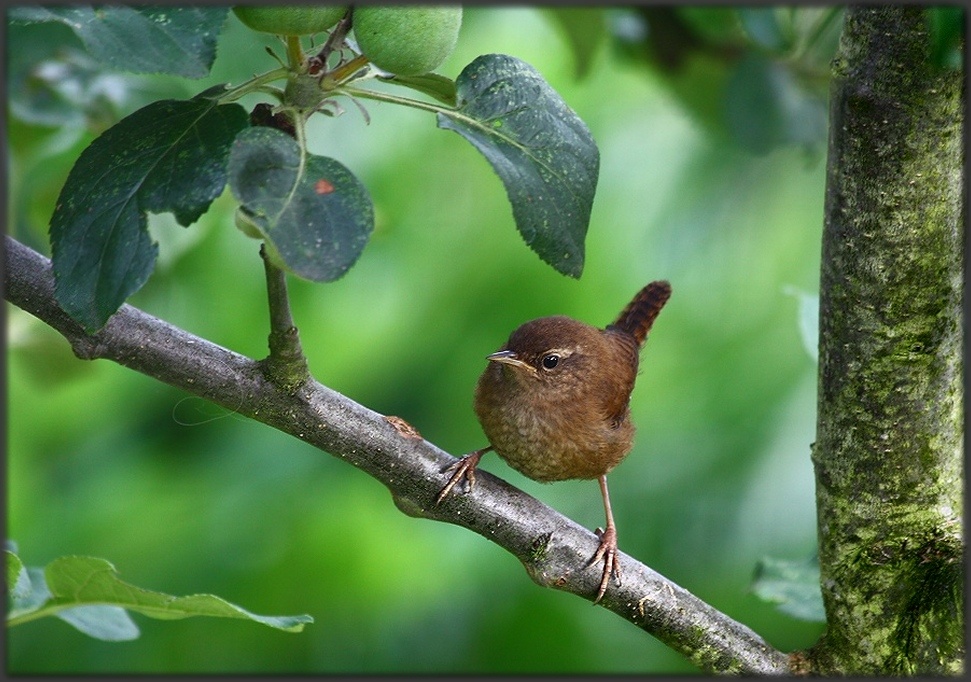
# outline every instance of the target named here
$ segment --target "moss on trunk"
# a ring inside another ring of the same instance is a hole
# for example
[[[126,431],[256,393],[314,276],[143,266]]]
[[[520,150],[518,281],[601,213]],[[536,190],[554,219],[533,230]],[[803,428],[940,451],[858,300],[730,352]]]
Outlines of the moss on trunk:
[[[817,674],[886,674],[957,673],[963,669],[963,462],[962,311],[964,227],[963,180],[963,73],[938,69],[930,63],[925,9],[892,5],[849,9],[834,69],[820,296],[820,358],[817,438],[814,447],[822,587],[828,622],[827,633],[810,653]]]

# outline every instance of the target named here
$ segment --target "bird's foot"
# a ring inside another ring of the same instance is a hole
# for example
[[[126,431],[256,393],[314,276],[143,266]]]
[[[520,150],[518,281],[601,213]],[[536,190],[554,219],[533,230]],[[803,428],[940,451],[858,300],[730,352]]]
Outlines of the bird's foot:
[[[588,567],[602,561],[604,565],[602,576],[597,595],[593,603],[595,605],[600,602],[605,592],[612,575],[619,586],[621,582],[620,569],[617,557],[617,537],[615,528],[609,525],[606,529],[597,528],[595,532],[599,539],[600,543],[596,552],[587,564]]]
[[[464,456],[442,471],[445,473],[454,472],[446,484],[436,497],[435,504],[438,505],[461,480],[465,479],[467,484],[466,488],[467,492],[475,486],[475,470],[482,455],[490,449],[489,447],[478,450],[476,450]]]

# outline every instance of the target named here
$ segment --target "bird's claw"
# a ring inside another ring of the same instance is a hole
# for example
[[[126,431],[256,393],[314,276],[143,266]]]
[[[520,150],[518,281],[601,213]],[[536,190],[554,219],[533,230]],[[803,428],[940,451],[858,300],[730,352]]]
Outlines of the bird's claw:
[[[438,494],[435,501],[436,505],[440,504],[454,487],[464,478],[467,483],[466,490],[471,491],[475,484],[475,469],[481,457],[485,450],[477,450],[464,456],[444,469],[443,473],[454,472],[446,484]]]
[[[603,560],[604,566],[602,576],[598,591],[593,604],[598,604],[604,595],[611,577],[615,579],[618,585],[622,584],[619,563],[617,559],[617,538],[615,528],[609,525],[607,529],[597,528],[595,532],[600,540],[597,550],[587,564],[588,567]]]

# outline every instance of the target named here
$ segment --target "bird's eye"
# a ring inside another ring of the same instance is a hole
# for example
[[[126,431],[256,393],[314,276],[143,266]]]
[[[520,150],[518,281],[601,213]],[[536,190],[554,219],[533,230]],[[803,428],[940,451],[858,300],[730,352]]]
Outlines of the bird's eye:
[[[543,367],[548,370],[554,369],[558,364],[560,360],[560,356],[555,354],[550,354],[543,357],[542,362]]]

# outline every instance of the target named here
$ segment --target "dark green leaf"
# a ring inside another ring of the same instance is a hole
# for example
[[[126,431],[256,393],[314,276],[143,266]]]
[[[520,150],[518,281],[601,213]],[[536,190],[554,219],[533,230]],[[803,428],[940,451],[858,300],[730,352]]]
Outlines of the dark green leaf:
[[[607,36],[607,24],[603,7],[544,7],[540,10],[563,35],[571,47],[574,57],[577,79],[582,78],[588,73],[596,52]]]
[[[246,111],[237,104],[219,105],[212,99],[198,97],[188,101],[166,100],[155,102],[131,114],[101,135],[83,152],[69,174],[53,214],[50,231],[57,298],[62,308],[90,332],[100,329],[121,304],[144,284],[153,269],[157,248],[148,235],[145,212],[173,212],[181,225],[193,223],[222,191],[226,182],[226,163],[233,137],[248,124]]]
[[[807,561],[793,561],[765,557],[758,563],[752,585],[753,592],[762,600],[777,604],[780,611],[799,619],[816,622],[825,622],[825,613],[820,586],[820,573],[818,559],[814,557]]]
[[[279,264],[300,277],[315,281],[332,281],[343,275],[360,256],[373,229],[373,206],[367,190],[349,170],[334,159],[312,155],[301,149],[295,140],[281,131],[266,127],[245,129],[235,140],[229,162],[229,183],[233,194],[248,213],[251,222],[266,238],[271,254],[281,259]]]
[[[437,115],[439,128],[454,130],[474,145],[488,160],[505,185],[518,229],[526,242],[542,259],[561,273],[576,277],[581,276],[584,260],[584,242],[597,183],[599,168],[599,151],[587,127],[534,68],[522,61],[506,55],[491,54],[479,57],[466,67],[457,79],[458,109],[453,112],[441,112]]]
[[[194,8],[190,7],[127,7],[118,5],[98,7],[68,6],[26,6],[12,9],[9,15],[10,21],[23,22],[57,21],[69,26],[79,37],[92,56],[116,69],[139,73],[166,73],[200,79],[207,75],[215,58],[218,35],[229,7]]]
[[[407,87],[427,95],[451,107],[456,106],[456,86],[454,81],[444,76],[433,73],[428,73],[415,76],[404,76],[400,75],[386,76],[378,76],[379,80]]]
[[[779,12],[792,12],[792,8],[752,7],[738,10],[739,18],[742,26],[752,41],[767,51],[775,53],[785,53],[792,47],[794,40],[791,29],[791,25],[785,26]]]

